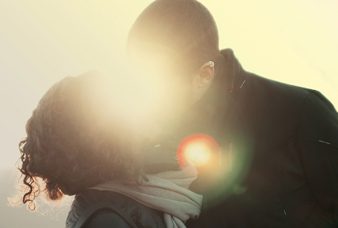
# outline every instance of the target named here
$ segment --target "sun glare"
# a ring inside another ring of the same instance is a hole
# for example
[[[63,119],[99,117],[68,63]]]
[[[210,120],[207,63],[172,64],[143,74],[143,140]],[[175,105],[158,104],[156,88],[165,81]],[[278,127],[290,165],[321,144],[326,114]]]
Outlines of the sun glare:
[[[202,134],[197,134],[185,138],[181,143],[177,152],[178,159],[181,166],[190,165],[197,167],[215,166],[219,158],[218,155],[220,149],[215,139],[210,136]]]
[[[185,150],[184,153],[184,157],[187,161],[189,163],[195,166],[202,166],[207,165],[210,160],[212,151],[202,142],[194,142],[190,144],[189,144]]]

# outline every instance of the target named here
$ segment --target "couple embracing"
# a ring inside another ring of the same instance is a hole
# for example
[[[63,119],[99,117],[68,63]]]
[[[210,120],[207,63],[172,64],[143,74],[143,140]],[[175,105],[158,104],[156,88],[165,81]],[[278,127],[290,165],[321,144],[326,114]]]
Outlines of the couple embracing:
[[[218,31],[212,15],[202,4],[194,0],[156,0],[145,9],[137,19],[130,31],[128,41],[129,67],[138,72],[132,76],[149,86],[134,91],[92,73],[63,79],[50,88],[40,101],[26,125],[27,137],[20,143],[21,159],[22,163],[20,168],[27,191],[23,195],[23,202],[34,208],[34,200],[43,190],[51,200],[58,200],[64,195],[76,195],[66,221],[66,228],[152,227],[338,227],[338,115],[333,105],[317,91],[276,82],[245,71],[230,49],[220,50],[218,42]],[[156,102],[142,107],[144,96],[139,95],[141,90],[146,90]],[[132,107],[143,110],[150,114],[142,116],[143,125],[135,124],[136,112]],[[131,108],[122,111],[126,96]]]

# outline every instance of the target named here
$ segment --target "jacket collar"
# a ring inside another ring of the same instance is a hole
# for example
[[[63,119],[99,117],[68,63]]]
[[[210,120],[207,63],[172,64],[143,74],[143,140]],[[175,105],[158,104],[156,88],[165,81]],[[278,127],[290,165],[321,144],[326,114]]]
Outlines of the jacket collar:
[[[245,84],[247,75],[231,49],[225,49],[220,52],[220,55],[216,57],[215,62],[216,63],[215,68],[216,73],[214,81],[212,85],[207,92],[201,99],[201,100],[194,105],[193,111],[201,110],[201,109],[210,113],[215,112],[219,112],[221,108],[221,110],[226,111],[229,107],[230,100],[234,99]]]

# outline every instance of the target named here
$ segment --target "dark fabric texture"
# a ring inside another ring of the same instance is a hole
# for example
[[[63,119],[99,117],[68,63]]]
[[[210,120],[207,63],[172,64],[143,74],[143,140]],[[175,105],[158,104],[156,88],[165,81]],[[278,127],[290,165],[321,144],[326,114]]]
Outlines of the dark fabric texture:
[[[109,227],[130,228],[131,226],[119,215],[115,212],[109,209],[101,209],[97,211],[84,223],[83,228],[89,228],[108,227]]]
[[[147,228],[151,227],[158,228],[164,228],[165,226],[163,219],[163,214],[160,212],[147,207],[129,198],[117,193],[105,191],[87,190],[76,195],[66,221],[66,228],[109,228],[113,227],[128,228]]]
[[[220,145],[224,154],[231,153],[234,167],[216,186],[209,187],[208,176],[202,172],[190,188],[204,196],[202,213],[199,219],[188,221],[188,228],[216,227],[243,228],[297,228],[302,227],[307,228],[338,227],[338,115],[332,104],[319,92],[270,80],[248,72],[243,69],[230,49],[222,51],[220,56],[216,60],[216,77],[212,87],[199,103],[195,105],[189,113],[175,124],[159,142],[155,142],[151,153],[152,159],[145,159],[146,163],[150,161],[161,161],[156,164],[148,164],[152,173],[178,168],[176,161],[176,149],[181,139],[191,134],[202,133],[212,136]],[[121,195],[110,193],[89,192],[77,195],[67,221],[67,228],[74,228],[79,219],[84,217],[88,219],[88,226],[98,227],[130,227],[134,224],[138,227],[164,227],[161,213],[145,207]],[[106,226],[95,225],[107,220],[113,223]],[[88,216],[88,210],[92,210],[93,217]]]
[[[216,73],[215,85],[203,100],[196,106],[195,113],[202,113],[209,106],[208,110],[212,110],[201,119],[190,120],[190,124],[179,130],[185,134],[200,132],[211,135],[220,143],[223,148],[229,148],[230,143],[235,158],[240,157],[235,164],[238,170],[234,173],[226,177],[211,190],[205,190],[206,181],[201,173],[199,179],[193,183],[192,189],[204,195],[203,210],[199,219],[195,221],[189,221],[188,227],[192,228],[207,227],[229,227],[233,228],[248,227],[338,227],[338,115],[332,104],[320,93],[314,90],[289,85],[267,79],[245,71],[240,65],[231,50],[222,50],[222,57],[216,64]],[[222,189],[222,193],[215,193],[215,189]]]

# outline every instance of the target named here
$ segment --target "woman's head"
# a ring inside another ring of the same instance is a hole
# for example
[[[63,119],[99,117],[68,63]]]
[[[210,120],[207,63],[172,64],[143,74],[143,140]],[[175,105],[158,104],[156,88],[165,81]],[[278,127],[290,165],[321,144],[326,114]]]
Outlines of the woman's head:
[[[40,193],[39,180],[43,180],[48,198],[53,200],[61,198],[63,194],[73,195],[89,187],[108,180],[117,179],[131,181],[137,181],[140,171],[135,154],[135,143],[131,130],[122,125],[118,115],[113,115],[106,99],[102,99],[102,94],[106,95],[110,93],[97,93],[101,89],[96,86],[105,84],[97,82],[101,79],[92,75],[83,75],[78,77],[67,77],[50,88],[40,101],[27,123],[26,128],[27,137],[20,143],[21,159],[22,163],[20,170],[24,178],[23,182],[28,187],[23,197],[23,203],[32,203],[35,197]]]

